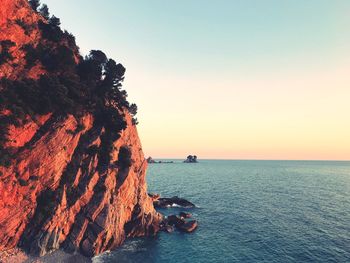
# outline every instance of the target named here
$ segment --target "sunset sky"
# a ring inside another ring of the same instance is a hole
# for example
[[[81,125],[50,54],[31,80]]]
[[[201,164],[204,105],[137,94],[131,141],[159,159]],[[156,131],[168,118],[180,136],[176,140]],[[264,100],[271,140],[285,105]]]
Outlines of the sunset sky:
[[[77,0],[46,0],[51,13],[61,18],[63,27],[74,34],[84,55],[91,49],[101,49],[110,57],[124,64],[127,69],[124,87],[129,92],[129,101],[136,102],[139,108],[138,118],[140,123],[138,128],[145,154],[157,158],[183,158],[192,153],[202,158],[247,159],[307,159],[350,160],[350,0],[330,0],[220,0],[216,1],[194,0],[95,1]]]

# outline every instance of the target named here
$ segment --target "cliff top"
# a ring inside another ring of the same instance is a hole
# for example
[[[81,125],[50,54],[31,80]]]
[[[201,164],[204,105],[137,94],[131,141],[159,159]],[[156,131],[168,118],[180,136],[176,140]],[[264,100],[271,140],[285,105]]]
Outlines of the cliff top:
[[[110,137],[109,142],[118,138],[120,132],[127,126],[123,116],[127,112],[134,116],[138,110],[135,104],[129,104],[126,91],[122,89],[122,83],[124,79],[125,68],[120,64],[109,58],[101,51],[93,49],[87,57],[81,57],[73,35],[66,31],[62,31],[60,27],[60,20],[53,15],[50,16],[46,5],[39,5],[38,1],[30,1],[30,5],[26,0],[4,0],[2,4],[1,12],[0,51],[0,119],[1,130],[0,150],[3,154],[0,163],[4,164],[17,147],[8,140],[8,130],[11,125],[15,127],[22,126],[29,121],[40,122],[41,116],[52,114],[64,116],[70,114],[78,118],[88,111],[106,129]],[[133,118],[133,124],[137,124],[137,120]]]

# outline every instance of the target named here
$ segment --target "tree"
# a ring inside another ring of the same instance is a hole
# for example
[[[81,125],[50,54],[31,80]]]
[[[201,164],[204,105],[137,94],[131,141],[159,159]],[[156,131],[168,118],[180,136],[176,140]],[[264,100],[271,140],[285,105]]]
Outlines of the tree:
[[[73,53],[71,49],[65,46],[61,45],[54,49],[48,48],[48,47],[41,44],[39,44],[36,50],[37,56],[44,67],[49,71],[64,71],[62,72],[72,71],[75,66],[75,63]]]
[[[139,123],[137,119],[138,118],[134,118],[133,116],[132,121],[133,126],[134,125],[138,125]]]
[[[38,59],[38,54],[37,49],[35,49],[33,45],[29,44],[27,44],[22,47],[23,52],[24,50],[25,52],[25,57],[26,63],[25,67],[28,69],[32,67]]]
[[[116,72],[119,78],[119,80],[123,80],[122,79],[126,71],[126,69],[123,65],[119,63],[120,64],[117,64]]]
[[[132,103],[129,107],[129,113],[134,116],[137,114],[137,109],[138,111],[137,105],[134,103]]]
[[[107,60],[107,57],[104,52],[103,52],[99,50],[91,50],[88,58],[89,59],[94,61],[102,66],[102,65],[106,64]]]
[[[31,7],[34,11],[38,11],[37,10],[40,5],[40,0],[29,0],[29,3]]]
[[[72,48],[76,48],[76,44],[75,37],[74,35],[65,30],[64,31],[64,35],[67,41],[69,46]]]
[[[89,55],[80,60],[77,65],[75,57],[79,55],[74,36],[66,31],[62,31],[60,27],[60,19],[49,14],[49,8],[44,4],[40,6],[40,0],[29,0],[30,6],[45,18],[38,21],[38,26],[44,41],[40,41],[36,46],[28,44],[22,47],[27,62],[26,67],[30,68],[38,62],[45,68],[46,72],[38,79],[22,79],[16,80],[0,79],[0,111],[9,110],[12,115],[7,117],[11,124],[19,125],[29,114],[33,119],[37,116],[51,112],[61,116],[72,114],[78,119],[86,112],[93,114],[97,125],[105,130],[101,137],[101,146],[90,151],[99,154],[99,167],[106,168],[112,159],[110,154],[113,149],[113,142],[120,137],[120,132],[127,127],[124,111],[128,109],[133,116],[133,125],[137,124],[137,120],[134,116],[137,112],[136,104],[129,104],[126,99],[127,95],[126,91],[121,89],[124,76],[126,70],[124,66],[109,58],[101,50],[92,50]],[[0,162],[4,163],[8,159],[5,150],[1,147],[6,141],[7,123],[0,115]],[[13,43],[9,41],[0,41],[0,64],[12,58],[10,51]],[[121,147],[118,163],[122,167],[130,167],[132,162],[130,149]],[[23,28],[27,26],[24,21],[18,19],[16,23]]]
[[[42,16],[46,19],[48,20],[50,15],[49,12],[48,6],[45,4],[44,4],[40,7],[39,11]]]
[[[81,61],[78,67],[78,72],[79,76],[87,82],[88,82],[88,85],[95,87],[97,83],[98,83],[102,80],[103,72],[105,69],[105,65],[107,61],[107,57],[106,56],[102,51],[96,50],[91,50],[89,54],[85,58],[85,59]],[[100,92],[98,95],[102,95],[105,94]]]
[[[49,18],[49,24],[54,27],[59,27],[61,23],[59,18],[58,18],[55,16],[53,14],[51,18]]]
[[[106,64],[105,66],[103,75],[104,75],[103,85],[114,86],[116,83],[118,77],[117,70],[118,70],[116,62],[112,59],[109,59]]]
[[[44,38],[50,41],[58,43],[58,44],[61,43],[63,36],[63,32],[58,25],[60,24],[60,22],[59,18],[53,16],[49,19],[49,23],[46,23],[40,20],[39,19],[38,25],[43,37]]]

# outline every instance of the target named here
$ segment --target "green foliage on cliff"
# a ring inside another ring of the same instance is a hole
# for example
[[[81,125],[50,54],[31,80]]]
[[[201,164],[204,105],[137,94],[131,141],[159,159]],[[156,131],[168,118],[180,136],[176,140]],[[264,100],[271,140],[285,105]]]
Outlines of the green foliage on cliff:
[[[37,10],[40,5],[40,0],[30,0],[28,1],[31,7],[34,11],[38,11]]]
[[[122,169],[124,168],[128,168],[132,165],[131,152],[129,148],[125,146],[122,146],[119,150],[118,159],[117,163]]]
[[[119,137],[119,132],[127,127],[122,111],[127,110],[134,116],[137,111],[137,105],[128,103],[126,90],[122,90],[122,83],[124,79],[125,69],[122,65],[109,58],[100,50],[92,50],[85,58],[79,55],[74,36],[66,31],[61,31],[59,18],[49,15],[47,6],[43,5],[39,10],[42,15],[48,19],[48,23],[40,21],[38,25],[43,38],[36,46],[30,45],[22,46],[25,53],[26,66],[27,70],[40,63],[47,72],[35,80],[24,77],[18,80],[0,79],[0,112],[7,110],[11,111],[11,116],[0,116],[0,150],[1,156],[7,156],[11,153],[2,147],[6,139],[6,127],[10,124],[17,125],[28,116],[35,120],[36,116],[52,112],[57,116],[72,114],[78,118],[83,114],[88,112],[94,115],[96,123],[105,129],[104,140],[100,149],[101,165],[107,165],[111,159],[109,155],[113,141]],[[8,51],[13,43],[4,40],[1,44],[0,63],[12,58]],[[36,12],[41,2],[32,0],[30,4]],[[4,161],[0,163],[4,164],[8,158]]]
[[[15,23],[18,25],[23,29],[25,34],[29,36],[33,29],[34,28],[33,25],[28,25],[30,24],[25,23],[25,21],[21,19],[17,19],[16,18]]]
[[[40,7],[39,11],[42,16],[46,19],[49,19],[50,17],[48,6],[45,4],[44,4]]]
[[[14,46],[15,44],[15,43],[9,40],[5,40],[0,42],[0,65],[5,63],[13,58],[10,52],[9,53],[10,48]]]

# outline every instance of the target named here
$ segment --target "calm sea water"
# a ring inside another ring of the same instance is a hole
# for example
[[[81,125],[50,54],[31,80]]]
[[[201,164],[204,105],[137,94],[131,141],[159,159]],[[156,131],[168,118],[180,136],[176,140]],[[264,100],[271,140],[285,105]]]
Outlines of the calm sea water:
[[[184,210],[191,212],[199,222],[199,228],[193,234],[173,233],[161,233],[155,238],[145,238],[129,240],[120,249],[95,258],[94,262],[189,262],[193,263],[202,262],[350,262],[350,162],[296,161],[248,161],[202,160],[196,164],[185,164],[178,160],[173,164],[150,164],[148,171],[148,187],[150,192],[155,192],[168,197],[176,195],[183,197],[195,203],[199,207],[194,209],[185,209],[173,208],[160,211],[166,215]]]

